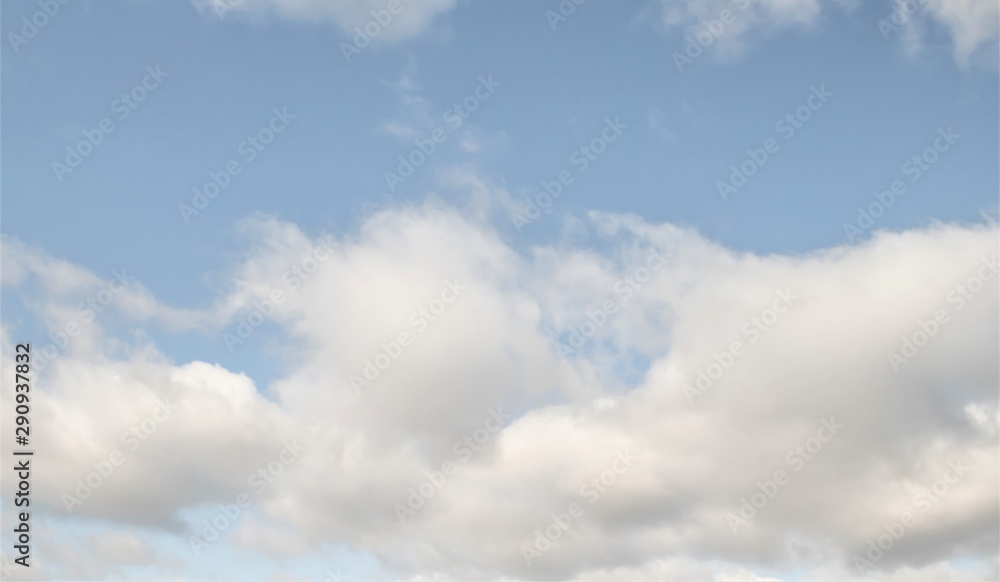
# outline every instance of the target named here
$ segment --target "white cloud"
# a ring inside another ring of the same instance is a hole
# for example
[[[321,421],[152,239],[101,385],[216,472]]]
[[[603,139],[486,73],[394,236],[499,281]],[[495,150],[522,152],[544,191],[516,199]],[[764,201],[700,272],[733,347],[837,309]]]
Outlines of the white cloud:
[[[446,574],[454,578],[631,578],[768,579],[764,572],[814,572],[816,580],[854,578],[852,556],[914,504],[914,496],[932,486],[959,453],[974,463],[877,564],[886,576],[947,574],[954,558],[973,558],[974,575],[995,578],[998,513],[997,395],[998,309],[996,276],[958,310],[948,294],[980,271],[982,257],[996,257],[997,225],[942,225],[878,236],[863,246],[834,248],[802,256],[760,256],[728,250],[689,230],[628,216],[594,213],[580,221],[587,235],[520,253],[474,209],[468,216],[438,202],[374,214],[353,236],[340,236],[335,251],[269,317],[290,336],[284,374],[269,385],[205,362],[176,363],[150,342],[110,337],[102,327],[93,352],[66,354],[41,376],[34,398],[33,423],[60,429],[38,432],[48,469],[33,476],[33,500],[42,514],[64,516],[62,495],[121,443],[121,433],[151,414],[157,400],[173,399],[179,406],[74,514],[82,519],[145,527],[185,539],[215,503],[231,503],[247,486],[247,475],[277,459],[286,438],[310,439],[305,451],[255,502],[224,542],[285,557],[341,543],[374,556],[394,577]],[[291,223],[255,218],[245,230],[257,242],[233,272],[243,284],[194,317],[217,330],[271,291],[283,272],[317,244]],[[401,527],[393,507],[456,454],[455,443],[474,433],[498,402],[513,416]],[[576,525],[529,567],[520,547],[574,501],[587,509]],[[735,535],[725,517],[782,468],[792,479]],[[578,352],[562,359],[555,343],[610,297],[619,307]],[[952,317],[897,374],[886,357],[940,308]],[[689,404],[683,390],[736,339],[746,350],[702,397]],[[350,381],[402,331],[414,339],[359,396]],[[797,472],[786,453],[807,441],[831,415],[845,427]],[[591,505],[580,489],[627,448],[636,461]],[[742,326],[774,303],[776,289],[788,289],[800,298],[754,342]],[[615,282],[635,274],[652,249],[662,249],[667,263],[625,300]],[[3,241],[4,268],[27,273],[41,252]],[[419,315],[454,278],[467,288],[433,318]],[[111,557],[128,564],[146,554],[142,544],[131,544]],[[12,366],[11,327],[4,323],[3,368]],[[2,408],[11,410],[14,389],[5,375]],[[650,363],[624,374],[619,365],[637,356]],[[453,184],[478,184],[473,172],[452,175]],[[11,472],[5,472],[4,491],[12,491]]]
[[[393,137],[398,143],[411,145],[416,138],[420,137],[434,125],[431,112],[432,104],[430,100],[420,94],[420,87],[415,78],[417,71],[417,66],[414,57],[410,54],[405,70],[397,81],[384,83],[394,91],[397,100],[393,117],[382,121],[375,128],[375,132]]]
[[[658,0],[639,13],[637,19],[642,22],[651,22],[665,32],[685,42],[688,36],[695,38],[700,33],[704,34],[703,50],[726,62],[744,54],[750,35],[765,35],[791,27],[808,27],[816,24],[824,10],[836,9],[851,12],[861,4],[859,0]],[[943,28],[952,40],[956,60],[965,66],[979,50],[996,52],[1000,14],[1000,5],[992,0],[912,0],[907,3],[905,22],[892,24],[903,31],[897,36],[911,54],[918,52],[924,43],[923,38],[929,25]],[[896,2],[884,2],[885,22],[892,23],[887,16],[896,10]],[[731,22],[719,24],[724,9],[732,14]],[[706,34],[711,21],[716,21],[714,33]],[[870,27],[873,32],[879,27],[879,23],[873,22]]]
[[[399,14],[386,16],[387,0],[192,0],[201,11],[225,18],[235,14],[248,14],[256,16],[274,15],[284,19],[302,21],[331,21],[347,34],[354,35],[356,26],[362,29],[369,22],[379,22],[379,13],[386,24],[380,26],[376,41],[402,41],[418,35],[429,27],[436,16],[451,10],[455,4],[455,0],[399,0]]]
[[[689,39],[696,39],[699,33],[705,35],[701,45],[694,41],[696,49],[709,51],[722,60],[731,60],[745,51],[748,36],[754,33],[768,34],[784,28],[811,25],[821,12],[822,4],[820,0],[713,0],[709,1],[693,0],[658,0],[657,4],[652,4],[637,17],[641,21],[650,21],[658,28],[669,35],[678,32],[677,39],[683,44]],[[683,46],[678,46],[678,52],[683,52]],[[708,22],[716,22],[711,28]],[[724,18],[724,11],[728,13]]]
[[[64,332],[66,325],[73,323],[80,327],[85,338],[91,329],[97,327],[92,316],[84,312],[89,309],[96,312],[115,311],[141,321],[157,321],[173,330],[197,329],[209,324],[206,313],[197,310],[172,308],[157,301],[142,283],[133,267],[124,265],[100,274],[92,273],[81,267],[53,257],[42,250],[24,244],[15,237],[4,237],[0,250],[0,258],[5,266],[0,281],[4,286],[26,288],[28,283],[38,286],[23,294],[25,303],[55,331]]]
[[[953,41],[955,56],[960,63],[968,63],[974,54],[982,48],[992,52],[995,65],[998,34],[1000,30],[1000,4],[992,0],[927,0],[928,17],[947,29]]]

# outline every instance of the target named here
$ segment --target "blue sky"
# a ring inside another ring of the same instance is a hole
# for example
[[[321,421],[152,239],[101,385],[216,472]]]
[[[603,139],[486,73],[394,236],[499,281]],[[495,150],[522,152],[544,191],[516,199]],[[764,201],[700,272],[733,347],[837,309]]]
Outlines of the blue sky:
[[[480,258],[492,268],[514,256],[525,262],[507,285],[538,296],[541,326],[566,331],[606,291],[558,299],[545,289],[568,289],[612,263],[618,277],[648,244],[691,245],[721,260],[705,273],[722,273],[738,263],[767,272],[800,261],[866,252],[879,236],[938,236],[936,228],[994,229],[999,187],[997,9],[988,0],[928,1],[887,36],[878,27],[896,8],[890,2],[763,1],[746,8],[729,1],[537,2],[440,1],[409,4],[370,45],[346,60],[343,47],[385,2],[240,0],[219,15],[223,1],[71,0],[22,44],[16,36],[44,6],[34,2],[4,4],[2,16],[2,229],[8,250],[3,302],[5,335],[42,337],[60,327],[65,315],[123,267],[137,278],[126,305],[99,316],[93,346],[68,349],[77,358],[134,362],[148,347],[175,368],[200,360],[249,377],[261,395],[284,406],[304,360],[323,370],[311,348],[323,344],[296,315],[270,320],[238,350],[229,350],[224,340],[271,278],[309,254],[312,242],[329,233],[355,251],[441,235],[429,248],[448,253],[456,241],[479,250],[477,231],[504,249]],[[622,342],[640,323],[611,334],[588,362],[578,389],[591,396],[592,366],[609,368],[629,390],[649,383],[658,358],[681,353],[682,340]],[[386,560],[393,546],[371,545],[340,533],[312,541],[359,547],[357,564],[404,576],[418,572],[526,576],[498,561]],[[520,229],[511,218],[563,172],[573,178],[548,213]],[[855,241],[844,230],[896,179],[906,191]],[[724,201],[717,186],[769,140],[777,146],[744,185]],[[725,9],[735,15],[704,50],[678,71],[675,55]],[[444,136],[410,178],[391,188],[385,176],[436,130]],[[234,160],[239,170],[211,203],[186,221],[182,206]],[[600,137],[610,119],[625,127],[582,171],[573,153]],[[80,141],[97,130],[102,139],[71,173],[54,169]],[[568,388],[518,405],[519,418],[545,403],[574,404]],[[801,567],[760,559],[756,571],[797,579]],[[307,299],[314,306],[348,300],[329,274],[331,286]],[[455,128],[447,112],[470,98],[477,108]],[[274,139],[250,155],[246,140],[270,128]],[[810,116],[793,131],[781,131],[780,121],[797,110]],[[305,577],[304,564],[320,566],[314,555],[297,564],[267,563]],[[685,314],[676,305],[658,315],[684,329]],[[399,308],[408,313],[438,293],[416,282],[427,293]],[[943,143],[918,173],[910,160]],[[405,264],[420,245],[386,253]],[[144,95],[125,115],[120,95]],[[235,550],[225,558],[230,577],[239,577]],[[196,563],[182,576],[219,575]],[[550,14],[571,5],[575,11],[553,25]],[[886,265],[909,264],[886,251]],[[544,576],[580,575],[556,567]],[[99,132],[102,119],[111,120],[113,131]]]
[[[338,44],[350,38],[326,22],[221,22],[182,2],[69,3],[19,54],[4,53],[6,232],[98,271],[150,260],[170,267],[142,275],[166,300],[204,302],[187,282],[219,266],[222,252],[232,247],[232,223],[256,210],[276,214],[312,230],[353,228],[369,208],[421,197],[439,168],[469,162],[502,180],[516,198],[567,165],[568,154],[588,140],[606,116],[617,116],[630,126],[627,136],[575,185],[565,207],[636,213],[654,220],[696,225],[707,236],[731,246],[759,252],[801,252],[837,244],[855,207],[897,177],[902,163],[932,140],[937,127],[954,126],[963,136],[958,148],[913,188],[905,203],[879,222],[887,228],[905,228],[934,220],[975,220],[979,207],[994,204],[997,182],[997,87],[995,70],[956,66],[948,33],[933,26],[919,55],[907,56],[896,36],[884,41],[876,23],[890,7],[871,1],[846,14],[832,6],[806,29],[750,31],[745,50],[722,65],[709,53],[678,73],[670,57],[685,41],[637,21],[637,4],[586,3],[552,31],[538,3],[462,4],[414,40],[371,48],[346,64]],[[390,196],[382,175],[407,148],[374,129],[398,108],[391,85],[406,73],[414,79],[435,123],[449,106],[469,94],[480,75],[491,74],[503,87],[469,120],[487,134],[504,134],[487,152],[473,157],[456,151],[454,138],[412,179]],[[751,147],[774,135],[773,123],[800,104],[817,83],[836,95],[731,204],[721,203],[714,184]],[[273,106],[286,107],[299,118],[193,225],[185,225],[175,207],[234,156],[238,143],[266,122]],[[140,81],[149,65],[158,65],[170,75],[79,169],[58,182],[50,166],[79,135],[109,115],[113,99]],[[38,7],[30,3],[4,10],[8,32]],[[544,239],[554,229],[550,220],[529,233]]]
[[[857,207],[901,176],[902,163],[929,145],[938,128],[952,126],[963,136],[957,147],[908,190],[906,198],[877,222],[880,228],[899,229],[941,220],[977,220],[983,208],[995,207],[998,175],[996,71],[987,64],[956,64],[948,32],[932,22],[917,55],[907,54],[899,32],[884,38],[877,23],[892,11],[885,3],[864,3],[848,13],[831,5],[809,26],[747,31],[744,50],[721,59],[709,49],[679,74],[672,55],[684,49],[683,29],[664,34],[633,4],[586,3],[553,30],[540,4],[461,5],[407,42],[374,45],[346,63],[340,43],[353,40],[328,22],[244,17],[232,10],[223,21],[186,3],[70,3],[29,43],[4,53],[4,232],[99,273],[127,265],[164,301],[196,307],[211,301],[202,284],[240,248],[234,224],[258,211],[295,222],[308,232],[354,229],[369,212],[392,204],[423,199],[442,169],[467,163],[505,185],[515,200],[526,198],[570,165],[569,154],[592,139],[609,115],[630,126],[625,136],[566,192],[558,211],[602,210],[687,225],[732,248],[761,253],[802,253],[844,242],[844,222],[857,220]],[[426,126],[413,125],[419,135],[445,123],[444,112],[474,91],[480,75],[491,75],[502,87],[470,117],[486,145],[472,156],[459,150],[455,133],[412,178],[390,193],[384,178],[414,146],[377,130],[384,121],[411,115],[392,86],[406,76],[426,105]],[[177,207],[235,157],[240,143],[268,123],[273,107],[284,107],[298,119],[233,181],[210,207],[186,225]],[[774,124],[801,104],[818,84],[835,95],[730,202],[722,202],[716,184],[775,132]],[[78,169],[58,180],[51,165],[107,116],[118,127]],[[124,121],[112,109],[114,99],[143,80],[147,66],[158,66],[169,75]],[[517,246],[557,238],[558,222],[543,219],[512,240]],[[28,4],[4,10],[10,30],[38,8]]]

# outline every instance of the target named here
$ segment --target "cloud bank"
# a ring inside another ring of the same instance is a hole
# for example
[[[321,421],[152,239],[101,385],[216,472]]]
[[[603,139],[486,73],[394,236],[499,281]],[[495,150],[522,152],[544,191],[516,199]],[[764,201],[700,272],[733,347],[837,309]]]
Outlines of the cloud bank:
[[[867,243],[790,256],[734,252],[686,228],[597,212],[579,218],[561,243],[527,248],[473,213],[432,201],[377,212],[351,234],[308,236],[294,224],[259,216],[243,224],[253,243],[229,274],[233,285],[205,310],[166,306],[133,281],[64,344],[40,374],[33,398],[33,423],[59,428],[34,438],[47,463],[33,478],[33,504],[52,529],[41,539],[42,575],[104,575],[156,555],[156,572],[177,576],[190,561],[213,552],[250,550],[275,558],[318,556],[332,543],[375,557],[385,578],[444,575],[457,579],[751,579],[797,572],[808,579],[995,579],[998,575],[997,224],[936,224],[922,229],[878,233]],[[9,237],[2,242],[5,290],[57,335],[106,280]],[[147,326],[192,330],[281,364],[281,376],[267,384],[215,362],[176,361],[144,332]],[[88,523],[134,532],[132,544],[79,539],[95,551],[69,555],[64,538]],[[3,364],[10,370],[20,321],[3,326]],[[14,390],[5,374],[2,405],[11,409]],[[217,519],[228,507],[242,508],[234,519]]]

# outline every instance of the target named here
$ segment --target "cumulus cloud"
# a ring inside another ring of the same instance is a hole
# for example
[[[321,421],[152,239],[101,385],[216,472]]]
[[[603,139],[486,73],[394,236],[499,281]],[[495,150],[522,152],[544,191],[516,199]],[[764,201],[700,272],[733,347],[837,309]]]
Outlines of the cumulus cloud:
[[[231,271],[234,286],[208,309],[189,312],[219,335],[258,309],[286,335],[280,376],[267,384],[213,362],[174,362],[165,347],[98,328],[94,351],[65,353],[43,373],[34,394],[34,423],[61,429],[36,436],[48,468],[34,477],[34,502],[48,519],[142,528],[178,539],[171,558],[187,562],[189,542],[222,505],[249,491],[253,504],[208,552],[240,546],[277,557],[319,555],[328,543],[372,555],[392,577],[445,574],[453,578],[766,580],[770,572],[804,572],[814,579],[857,579],[856,558],[907,511],[917,518],[869,568],[877,578],[997,578],[998,511],[997,226],[994,221],[879,234],[867,243],[790,256],[734,252],[688,229],[625,215],[590,213],[560,243],[524,249],[475,210],[465,211],[434,201],[376,213],[354,233],[313,238],[287,222],[259,216],[244,224],[253,246]],[[56,261],[53,269],[33,268],[43,253],[10,239],[2,241],[7,293],[32,285],[59,290],[99,284],[100,276]],[[116,449],[125,460],[70,514],[64,497]],[[97,540],[94,550],[126,565],[149,555],[148,545]],[[542,551],[535,540],[575,504],[584,511]],[[282,471],[258,491],[247,478],[268,466]],[[760,508],[740,510],[772,481],[781,481]],[[12,367],[11,323],[3,324],[3,364]],[[235,349],[265,350],[260,327]],[[146,436],[132,451],[124,436],[135,426]],[[12,378],[4,376],[3,409],[13,406]],[[261,308],[277,289],[283,294],[272,310]],[[293,460],[283,453],[293,440]]]

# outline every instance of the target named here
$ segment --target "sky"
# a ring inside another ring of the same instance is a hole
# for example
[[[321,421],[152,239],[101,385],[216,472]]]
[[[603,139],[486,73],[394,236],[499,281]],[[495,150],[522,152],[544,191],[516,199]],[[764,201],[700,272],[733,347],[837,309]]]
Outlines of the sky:
[[[452,580],[632,579],[693,580],[998,579],[998,357],[998,4],[991,0],[723,0],[541,1],[423,0],[41,0],[2,4],[0,62],[0,306],[4,456],[12,459],[18,344],[32,344],[32,567],[20,566],[9,527],[1,535],[5,579]],[[16,521],[18,478],[4,464],[0,507],[5,525]],[[886,534],[891,546],[866,553]]]

